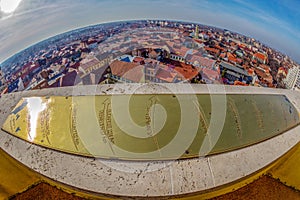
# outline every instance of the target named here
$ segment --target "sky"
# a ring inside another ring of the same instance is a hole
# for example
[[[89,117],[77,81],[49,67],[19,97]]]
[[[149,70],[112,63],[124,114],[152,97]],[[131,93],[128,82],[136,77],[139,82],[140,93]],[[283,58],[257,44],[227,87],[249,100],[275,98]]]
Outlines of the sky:
[[[164,19],[195,22],[227,29],[233,31],[252,37],[271,47],[276,49],[289,56],[300,64],[300,0],[294,0],[218,0],[138,0],[29,0],[0,0],[0,63],[9,57],[22,50],[40,41],[61,33],[77,28],[100,23],[117,21],[141,19]],[[4,2],[20,1],[17,7],[14,11],[5,11]]]

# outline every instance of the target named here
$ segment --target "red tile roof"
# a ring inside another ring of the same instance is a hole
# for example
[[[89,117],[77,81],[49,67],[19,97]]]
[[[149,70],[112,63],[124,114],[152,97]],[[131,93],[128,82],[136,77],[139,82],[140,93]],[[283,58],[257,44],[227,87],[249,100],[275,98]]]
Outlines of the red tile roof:
[[[126,80],[130,80],[137,83],[144,82],[144,67],[143,65],[139,65],[135,67],[126,72],[123,76],[123,78],[128,79]]]
[[[219,75],[220,75],[218,71],[212,70],[207,68],[203,68],[202,70],[203,74],[204,74],[211,80],[217,80],[219,79]]]
[[[215,60],[203,57],[200,57],[200,65],[208,68],[212,68],[216,61]]]
[[[124,74],[133,69],[139,65],[138,63],[133,63],[125,62],[117,60],[113,61],[110,65],[110,66],[112,74],[117,76],[122,77],[124,76]]]
[[[180,75],[184,77],[184,79],[189,80],[190,80],[196,76],[198,75],[198,71],[195,69],[189,68],[175,67],[175,69]]]
[[[237,61],[237,59],[232,53],[228,52],[227,53],[227,57],[229,62],[236,63]]]
[[[249,68],[248,71],[249,76],[250,75],[254,75],[254,69],[253,68]]]
[[[234,81],[234,85],[248,86],[249,85],[240,81],[236,81],[238,80]]]
[[[176,52],[173,52],[182,57],[184,57],[186,55],[187,51],[191,50],[183,46],[180,48],[174,48],[174,51]]]
[[[150,53],[149,51],[149,57],[152,58],[156,58],[158,55],[153,49]]]
[[[220,50],[221,51],[225,51],[225,48],[222,47],[218,45],[216,45],[215,48]]]
[[[134,56],[133,62],[139,63],[143,61],[145,60],[143,59],[145,58],[136,56],[135,58]]]
[[[217,54],[221,51],[220,50],[215,48],[205,47],[205,50],[213,53]]]
[[[245,48],[247,46],[245,44],[241,43],[237,45],[241,48]]]
[[[192,64],[196,64],[194,63],[196,62],[200,63],[200,61],[202,57],[197,55],[188,54],[186,58],[187,60],[188,61],[192,63]]]
[[[157,71],[156,76],[157,78],[166,82],[170,82],[169,83],[173,82],[175,77],[176,77],[177,74],[173,72],[166,70],[162,68],[159,68]]]
[[[266,61],[267,60],[267,56],[265,54],[258,52],[253,55],[254,57],[260,59],[258,60]]]
[[[200,44],[204,43],[203,42],[202,40],[193,38],[194,41]]]
[[[67,86],[73,86],[78,84],[81,80],[79,76],[77,76],[77,74],[76,70],[72,70],[74,71],[69,72],[63,76],[60,80],[60,86],[64,87]]]
[[[221,53],[219,57],[224,58],[225,58],[226,54],[225,52],[223,53]]]
[[[243,59],[239,58],[238,59],[237,57],[236,62],[240,64],[243,62]]]
[[[264,64],[260,64],[259,66],[265,70],[265,71],[269,73],[270,71],[270,67],[269,66]]]
[[[260,78],[261,82],[262,80],[268,83],[272,83],[273,81],[273,79],[271,75],[264,72],[264,71],[257,69],[255,69],[255,73],[262,78]]]
[[[281,72],[279,73],[283,73],[287,74],[288,72],[288,70],[283,67],[279,67],[278,69],[278,73]]]

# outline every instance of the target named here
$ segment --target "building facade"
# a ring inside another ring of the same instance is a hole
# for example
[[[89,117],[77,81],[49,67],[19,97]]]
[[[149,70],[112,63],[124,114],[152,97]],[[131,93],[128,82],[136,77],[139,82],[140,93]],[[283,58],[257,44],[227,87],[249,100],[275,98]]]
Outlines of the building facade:
[[[295,86],[294,85],[295,89],[298,89],[299,91],[300,87],[300,69],[298,65],[298,73]]]
[[[293,67],[288,70],[288,73],[285,79],[284,78],[284,83],[287,89],[292,89],[296,86],[297,80],[299,85],[299,71],[300,73],[299,69],[299,66],[294,65]]]

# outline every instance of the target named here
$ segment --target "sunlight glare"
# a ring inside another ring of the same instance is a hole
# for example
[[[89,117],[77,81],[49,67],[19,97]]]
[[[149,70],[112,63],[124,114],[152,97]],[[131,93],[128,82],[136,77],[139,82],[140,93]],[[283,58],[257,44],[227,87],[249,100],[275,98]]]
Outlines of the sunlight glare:
[[[19,4],[20,4],[21,0],[0,0],[0,10],[6,13],[11,13],[15,11]]]

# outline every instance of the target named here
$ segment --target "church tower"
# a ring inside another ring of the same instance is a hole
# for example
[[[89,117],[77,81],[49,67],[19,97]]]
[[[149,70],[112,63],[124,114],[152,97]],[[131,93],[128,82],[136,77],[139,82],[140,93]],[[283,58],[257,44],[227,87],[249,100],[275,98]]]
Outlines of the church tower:
[[[196,25],[194,35],[194,39],[199,39],[199,29],[198,25]]]

